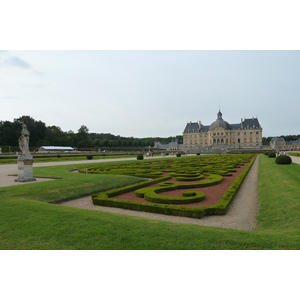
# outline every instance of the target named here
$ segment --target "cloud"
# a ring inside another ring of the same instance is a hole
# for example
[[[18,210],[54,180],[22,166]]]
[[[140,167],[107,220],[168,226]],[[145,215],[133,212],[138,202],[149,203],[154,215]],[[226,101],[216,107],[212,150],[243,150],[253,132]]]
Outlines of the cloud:
[[[10,66],[17,67],[25,69],[31,69],[31,65],[27,62],[23,60],[16,56],[11,55],[9,52],[10,51],[0,51],[0,67],[3,66],[3,67]]]
[[[46,86],[43,84],[34,84],[33,86],[36,88],[42,88]]]
[[[12,56],[8,58],[7,57],[6,61],[10,66],[14,66],[26,69],[30,69],[31,67],[31,65],[25,61],[21,59],[16,56]]]
[[[45,74],[44,73],[36,70],[33,70],[34,75],[39,76],[37,77],[41,77]]]
[[[5,96],[1,98],[4,99],[8,100],[21,99],[19,97],[15,96]]]

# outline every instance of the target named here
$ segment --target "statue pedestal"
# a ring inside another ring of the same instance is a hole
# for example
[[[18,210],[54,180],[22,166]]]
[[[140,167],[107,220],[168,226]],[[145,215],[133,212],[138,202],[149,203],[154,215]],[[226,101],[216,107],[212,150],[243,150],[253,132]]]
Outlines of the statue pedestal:
[[[35,177],[34,179],[33,176],[33,161],[35,161],[31,158],[18,157],[18,178],[14,180],[17,182],[25,182],[36,181]]]

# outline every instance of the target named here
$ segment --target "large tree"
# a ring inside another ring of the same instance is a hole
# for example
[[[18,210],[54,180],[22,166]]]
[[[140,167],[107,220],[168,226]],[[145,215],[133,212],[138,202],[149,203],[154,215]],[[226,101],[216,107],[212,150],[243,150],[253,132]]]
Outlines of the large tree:
[[[76,143],[77,147],[84,147],[84,148],[93,146],[93,145],[90,138],[89,133],[89,129],[84,125],[82,125],[79,129],[76,136]]]

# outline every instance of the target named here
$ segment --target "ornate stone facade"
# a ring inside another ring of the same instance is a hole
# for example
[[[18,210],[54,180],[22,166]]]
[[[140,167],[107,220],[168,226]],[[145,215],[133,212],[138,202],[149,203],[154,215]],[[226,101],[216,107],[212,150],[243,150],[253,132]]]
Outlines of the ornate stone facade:
[[[213,148],[219,148],[224,150],[229,149],[260,149],[262,146],[262,129],[257,118],[245,119],[241,119],[241,122],[236,124],[230,124],[223,120],[221,111],[218,111],[217,118],[211,125],[204,125],[200,122],[188,122],[183,133],[183,150],[208,151]]]

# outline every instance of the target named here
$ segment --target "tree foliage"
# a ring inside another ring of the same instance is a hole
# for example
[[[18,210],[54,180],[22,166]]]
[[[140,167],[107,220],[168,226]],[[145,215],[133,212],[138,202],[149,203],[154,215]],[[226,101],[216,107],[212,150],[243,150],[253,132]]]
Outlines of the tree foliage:
[[[155,142],[161,142],[162,144],[166,144],[176,139],[181,144],[183,139],[182,135],[172,136],[166,138],[156,137],[137,138],[131,137],[123,137],[119,135],[114,135],[110,133],[89,133],[89,129],[84,125],[81,125],[76,134],[72,131],[65,132],[58,126],[53,125],[48,127],[44,122],[35,120],[29,116],[23,116],[16,118],[13,122],[7,121],[0,121],[0,146],[7,146],[18,147],[18,141],[21,131],[21,124],[25,123],[30,133],[30,148],[38,148],[42,146],[67,146],[79,148],[120,148],[118,149],[127,148],[144,148],[153,147]]]

